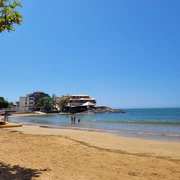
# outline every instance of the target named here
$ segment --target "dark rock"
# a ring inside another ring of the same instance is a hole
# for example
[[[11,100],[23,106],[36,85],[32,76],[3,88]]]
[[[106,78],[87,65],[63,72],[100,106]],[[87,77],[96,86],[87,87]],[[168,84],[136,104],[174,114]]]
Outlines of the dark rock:
[[[122,110],[118,109],[113,109],[109,107],[105,106],[95,106],[97,107],[92,107],[88,110],[87,110],[82,113],[89,113],[87,112],[92,113],[126,113]]]

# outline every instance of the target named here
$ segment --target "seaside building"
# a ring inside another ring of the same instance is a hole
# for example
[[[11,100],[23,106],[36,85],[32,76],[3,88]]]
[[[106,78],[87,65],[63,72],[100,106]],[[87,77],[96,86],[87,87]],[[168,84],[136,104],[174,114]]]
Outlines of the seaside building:
[[[87,110],[87,109],[96,105],[96,100],[95,98],[91,98],[89,95],[81,94],[75,94],[73,95],[63,95],[62,97],[58,97],[54,96],[54,99],[56,103],[56,108],[59,110],[71,112],[73,113],[74,112],[81,112]]]
[[[95,98],[91,98],[89,95],[81,94],[73,94],[75,95],[71,95],[67,103],[67,107],[70,112],[79,112],[89,109],[91,107],[95,106],[96,104],[96,100]]]
[[[20,97],[19,101],[16,102],[17,108],[16,106],[16,111],[19,112],[25,112],[30,111],[36,108],[35,104],[36,104],[39,99],[45,97],[50,97],[49,94],[43,93],[45,92],[38,91],[36,92],[34,92],[30,94],[27,94],[26,97]]]

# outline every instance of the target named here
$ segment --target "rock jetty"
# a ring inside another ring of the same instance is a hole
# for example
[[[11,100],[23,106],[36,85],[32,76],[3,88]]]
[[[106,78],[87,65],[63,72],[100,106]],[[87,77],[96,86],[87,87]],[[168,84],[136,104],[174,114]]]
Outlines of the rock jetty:
[[[97,106],[92,108],[91,108],[88,110],[82,112],[85,113],[125,113],[125,111],[118,109],[113,109],[109,107],[105,106]]]

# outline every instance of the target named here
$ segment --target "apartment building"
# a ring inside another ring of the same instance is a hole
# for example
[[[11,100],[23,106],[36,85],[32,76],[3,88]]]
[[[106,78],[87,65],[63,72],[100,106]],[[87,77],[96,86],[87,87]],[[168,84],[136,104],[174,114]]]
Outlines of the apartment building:
[[[20,97],[19,102],[16,102],[17,106],[17,111],[20,112],[26,112],[31,110],[34,109],[37,102],[40,98],[46,97],[50,97],[49,94],[47,94],[41,91],[37,91],[35,92],[34,92],[30,94],[28,94],[24,97]]]

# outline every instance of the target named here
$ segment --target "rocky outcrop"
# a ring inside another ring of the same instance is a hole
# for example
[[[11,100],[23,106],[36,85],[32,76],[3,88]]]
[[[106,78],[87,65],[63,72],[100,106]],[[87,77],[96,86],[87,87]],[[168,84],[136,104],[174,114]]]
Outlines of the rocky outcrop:
[[[97,107],[93,107],[88,110],[87,110],[82,113],[126,113],[122,110],[118,109],[113,109],[109,107],[105,106],[95,106]]]

